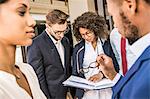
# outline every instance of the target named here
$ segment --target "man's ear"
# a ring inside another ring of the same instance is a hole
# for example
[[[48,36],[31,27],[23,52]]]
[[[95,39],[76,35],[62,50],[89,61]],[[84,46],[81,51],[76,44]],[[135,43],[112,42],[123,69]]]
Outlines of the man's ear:
[[[128,10],[128,13],[129,11],[132,15],[136,13],[137,11],[137,0],[124,0],[124,4],[125,4]]]

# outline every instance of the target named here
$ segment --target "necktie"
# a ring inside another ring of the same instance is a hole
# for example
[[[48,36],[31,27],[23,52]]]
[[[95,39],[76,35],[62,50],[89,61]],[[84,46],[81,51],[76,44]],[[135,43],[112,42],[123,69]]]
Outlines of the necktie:
[[[121,53],[122,65],[123,71],[123,75],[125,75],[127,71],[127,65],[126,52],[126,39],[122,37],[121,38]]]

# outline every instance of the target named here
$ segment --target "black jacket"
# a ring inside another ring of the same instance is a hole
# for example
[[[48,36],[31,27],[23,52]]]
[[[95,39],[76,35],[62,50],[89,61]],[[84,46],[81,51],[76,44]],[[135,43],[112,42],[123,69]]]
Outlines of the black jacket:
[[[64,46],[65,59],[65,69],[63,66],[58,52],[56,47],[55,46],[53,42],[49,36],[46,32],[45,30],[44,32],[34,39],[32,45],[27,48],[28,63],[33,67],[38,77],[39,82],[42,90],[47,97],[49,99],[65,99],[66,97],[67,87],[64,87],[62,83],[65,80],[70,76],[70,61],[70,45],[68,40],[65,36],[61,41],[63,46]]]

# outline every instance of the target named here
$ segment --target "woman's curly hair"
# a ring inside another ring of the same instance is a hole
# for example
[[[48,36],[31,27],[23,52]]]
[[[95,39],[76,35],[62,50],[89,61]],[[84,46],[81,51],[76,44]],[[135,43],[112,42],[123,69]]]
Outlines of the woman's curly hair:
[[[86,12],[84,13],[80,16],[76,18],[78,19],[75,19],[73,25],[73,29],[74,35],[79,42],[82,38],[81,35],[79,31],[79,28],[84,28],[89,30],[93,32],[95,32],[93,33],[97,36],[96,37],[107,39],[108,35],[108,31],[106,22],[104,18],[104,17],[101,16],[93,12]]]

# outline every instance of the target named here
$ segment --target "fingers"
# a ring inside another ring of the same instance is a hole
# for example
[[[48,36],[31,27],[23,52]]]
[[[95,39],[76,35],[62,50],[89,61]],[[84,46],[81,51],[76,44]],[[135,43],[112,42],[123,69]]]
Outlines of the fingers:
[[[100,70],[102,71],[106,78],[108,78],[113,79],[112,75],[114,74],[115,76],[116,72],[117,71],[115,71],[112,59],[108,56],[103,54],[99,55],[97,58],[97,62],[99,65]]]
[[[103,77],[103,74],[99,73],[97,74],[92,76],[87,80],[97,83],[95,82],[99,82]]]
[[[96,60],[95,66],[99,69],[99,65],[100,65]]]
[[[97,58],[96,60],[99,67],[100,66],[104,66],[113,60],[108,56],[104,54],[100,54]]]
[[[94,77],[90,77],[89,80],[90,81],[94,82],[98,82],[98,79]]]
[[[102,54],[98,56],[96,60],[98,65],[99,66],[104,64],[104,56],[106,55]]]
[[[101,55],[98,55],[97,59],[105,60],[109,57],[108,56],[104,54],[99,54]]]

